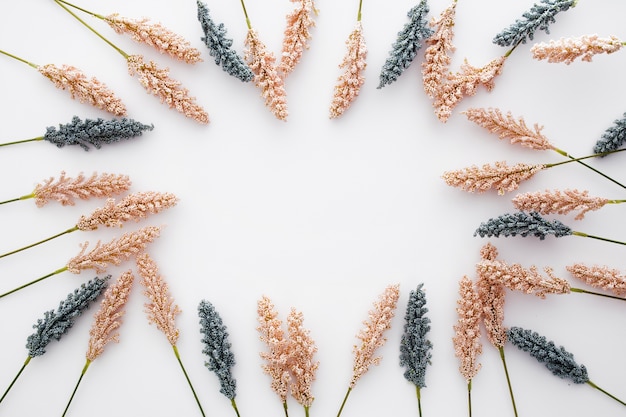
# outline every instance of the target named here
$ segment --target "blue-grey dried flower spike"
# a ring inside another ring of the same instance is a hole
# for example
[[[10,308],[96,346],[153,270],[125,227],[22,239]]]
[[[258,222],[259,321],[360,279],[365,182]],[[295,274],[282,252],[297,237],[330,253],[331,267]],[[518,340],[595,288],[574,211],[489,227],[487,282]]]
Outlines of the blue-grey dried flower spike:
[[[82,285],[67,296],[65,300],[61,301],[56,311],[52,310],[46,311],[43,319],[39,319],[33,327],[37,330],[27,338],[26,348],[29,350],[29,357],[41,356],[46,352],[45,348],[53,339],[58,341],[74,324],[77,317],[81,315],[83,311],[87,309],[93,301],[97,299],[107,286],[107,280],[111,277],[108,275],[102,279],[97,277],[87,283]]]
[[[400,365],[406,368],[404,375],[406,379],[414,384],[419,388],[425,387],[425,373],[427,365],[430,364],[432,344],[430,340],[425,338],[430,329],[430,319],[424,315],[429,311],[425,306],[426,300],[424,291],[422,290],[423,284],[419,284],[417,288],[410,293],[405,316],[404,332],[401,338],[400,347]]]
[[[601,139],[597,141],[594,147],[594,153],[601,153],[610,152],[616,150],[626,142],[626,113],[624,113],[624,119],[615,120],[614,125],[610,127],[602,134]]]
[[[474,236],[479,235],[482,237],[498,237],[502,236],[506,237],[519,235],[523,237],[530,235],[538,237],[542,240],[549,235],[553,235],[556,237],[568,236],[573,234],[573,230],[556,219],[551,221],[544,219],[538,212],[525,212],[521,211],[514,213],[508,213],[495,218],[490,219],[486,222],[483,222],[475,232]]]
[[[230,349],[231,345],[228,339],[228,334],[226,326],[224,325],[220,316],[212,304],[208,301],[202,300],[198,307],[198,314],[200,318],[200,331],[203,335],[202,340],[205,346],[202,352],[209,357],[209,361],[205,363],[206,367],[217,375],[221,386],[220,392],[233,401],[236,395],[236,382],[231,373],[231,369],[235,364],[235,360],[234,355]]]
[[[95,120],[86,118],[83,122],[79,117],[74,116],[71,123],[65,124],[60,124],[58,130],[54,127],[48,127],[43,139],[55,144],[59,148],[64,146],[77,145],[81,146],[85,151],[89,151],[89,145],[93,145],[96,149],[100,149],[103,144],[108,144],[117,142],[123,139],[127,139],[142,135],[143,131],[149,130],[153,130],[153,125],[146,125],[131,119],[124,118],[120,119],[105,120],[100,118]]]
[[[221,65],[224,71],[244,82],[250,82],[254,77],[254,73],[239,55],[231,47],[234,40],[226,38],[226,30],[223,23],[216,25],[209,15],[209,11],[206,5],[198,0],[197,3],[197,16],[205,36],[201,38],[208,48],[210,55],[214,57],[216,65]]]
[[[396,41],[393,44],[388,58],[383,66],[379,77],[380,81],[378,88],[381,88],[397,80],[404,70],[409,67],[422,45],[420,41],[424,40],[430,37],[434,31],[428,26],[428,22],[426,17],[429,11],[429,7],[426,0],[421,0],[419,4],[410,9],[407,15],[410,20],[398,34]]]
[[[586,367],[575,362],[573,354],[565,350],[562,346],[556,347],[553,341],[549,341],[544,337],[535,332],[518,327],[512,327],[507,330],[507,334],[510,342],[521,350],[525,351],[542,363],[555,375],[565,379],[569,379],[578,384],[587,383],[589,379]]]
[[[541,0],[541,3],[535,3],[530,10],[524,13],[522,19],[517,19],[512,25],[505,29],[494,37],[493,43],[502,46],[511,46],[515,47],[521,43],[525,43],[528,39],[532,40],[537,30],[543,30],[549,34],[549,25],[555,22],[555,15],[561,11],[565,11],[576,5],[577,0]]]

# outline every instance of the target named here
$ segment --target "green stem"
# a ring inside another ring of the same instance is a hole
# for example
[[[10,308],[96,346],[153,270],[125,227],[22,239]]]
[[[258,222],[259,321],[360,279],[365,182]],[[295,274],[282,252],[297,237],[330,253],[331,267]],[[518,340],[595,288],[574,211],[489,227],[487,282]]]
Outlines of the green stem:
[[[626,185],[623,184],[614,179],[593,167],[587,164],[582,161],[578,160],[577,162],[582,165],[612,182],[620,186],[621,187],[626,189]],[[568,153],[562,150],[557,148],[553,148],[553,150],[562,155],[567,157],[571,159],[577,159]]]
[[[305,416],[305,417],[309,417],[310,414],[309,413],[310,407],[308,406],[304,406]]]
[[[102,15],[95,13],[76,5],[64,0],[58,0],[58,1],[67,5],[83,12],[97,18],[102,20],[106,20],[106,17]]]
[[[570,290],[572,292],[587,294],[599,296],[618,300],[626,301],[626,298],[624,298],[613,295],[602,293],[586,290],[584,289],[571,287]]]
[[[29,142],[38,141],[44,140],[44,136],[39,136],[41,137],[37,137],[29,139],[14,141],[0,144],[0,147]]]
[[[3,401],[6,396],[26,367],[32,358],[31,356],[28,356],[24,363],[8,387],[0,398],[0,403]]]
[[[548,168],[565,164],[573,162],[576,162],[596,157],[602,157],[613,153],[617,153],[621,152],[626,151],[626,148],[622,148],[620,149],[614,150],[602,153],[598,153],[585,156],[577,158],[573,158],[563,161],[555,163],[547,164],[545,164],[546,168]]]
[[[345,405],[349,395],[352,389],[353,388],[349,387],[341,404],[340,408],[338,412],[337,417],[341,417],[340,416]]]
[[[418,405],[419,417],[422,417],[421,398],[421,393],[420,388],[417,384],[416,387],[416,393]]]
[[[39,66],[33,63],[22,58],[12,54],[0,49],[0,53],[15,59],[28,65],[36,69],[39,67]]]
[[[67,266],[64,267],[59,269],[51,273],[41,277],[37,279],[27,283],[7,292],[0,294],[0,298],[2,298],[8,295],[18,291],[41,281],[54,275],[58,274],[67,270]]]
[[[516,417],[518,416],[514,397],[511,384],[507,366],[506,363],[504,352],[504,347],[500,347],[498,348],[503,365],[507,382],[511,400],[514,413]]]
[[[61,0],[54,0],[58,5],[64,9],[81,23],[112,47],[118,52],[126,59],[128,59],[129,55],[106,38],[88,24],[65,6]]]
[[[68,402],[62,415],[62,417],[65,417],[66,414],[74,397],[81,382],[83,377],[85,374],[91,362],[89,359],[87,359],[79,378],[76,384]]]
[[[231,404],[236,413],[237,417],[240,417],[240,414],[234,398],[232,399],[231,400]]]
[[[0,255],[0,259],[7,256],[33,247],[51,240],[53,239],[61,236],[75,231],[78,230],[78,229],[77,225],[73,227],[68,229],[60,233],[59,233],[47,238],[34,243],[6,253]]]
[[[468,416],[471,417],[472,417],[472,409],[471,394],[472,382],[471,378],[468,382],[467,386],[468,396]]]
[[[578,236],[591,238],[599,240],[618,244],[625,245],[626,245],[626,242],[622,241],[619,241],[602,237],[593,235],[591,235],[581,232],[577,231],[573,231],[572,234]]]
[[[357,21],[359,21],[360,23],[362,16],[362,0],[359,0],[359,5],[357,17]]]
[[[248,15],[244,1],[245,0],[240,0],[243,10],[246,21],[247,26],[249,30],[252,29],[251,23]]]
[[[198,397],[187,373],[181,359],[177,348],[176,345],[172,345],[173,350],[175,355],[182,370],[195,399],[202,415],[203,416],[205,416],[205,414]]]
[[[288,417],[288,408],[286,400],[285,402],[284,400],[283,405],[285,416],[286,417]]]
[[[615,400],[621,404],[626,406],[626,403],[598,386],[594,383],[592,381],[588,380],[586,383],[592,387],[598,390],[611,398]]]
[[[34,193],[30,193],[32,194],[25,195],[20,197],[7,200],[0,202],[0,205],[12,202],[28,199],[36,197],[36,194]]]

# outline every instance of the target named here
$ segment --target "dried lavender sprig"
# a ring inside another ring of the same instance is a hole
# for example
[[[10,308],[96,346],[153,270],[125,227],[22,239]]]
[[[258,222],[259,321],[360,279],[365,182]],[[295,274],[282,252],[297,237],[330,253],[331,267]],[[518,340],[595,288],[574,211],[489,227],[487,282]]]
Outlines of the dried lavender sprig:
[[[380,82],[377,88],[379,89],[397,80],[404,70],[409,67],[422,45],[421,41],[430,37],[435,31],[428,26],[427,15],[429,11],[427,0],[420,0],[419,4],[410,9],[407,14],[410,20],[397,35],[397,39],[393,44],[388,58],[383,65],[379,78]]]
[[[561,346],[557,348],[553,341],[548,341],[545,336],[540,335],[536,332],[518,327],[511,327],[507,332],[509,339],[513,345],[526,352],[543,364],[555,375],[563,379],[568,379],[577,384],[581,384],[585,383],[600,391],[613,399],[626,406],[626,403],[599,387],[589,379],[588,373],[585,366],[576,362],[573,354],[566,350]]]
[[[422,282],[415,289],[410,292],[405,315],[404,331],[400,343],[400,365],[405,367],[404,377],[415,385],[418,404],[419,415],[422,416],[421,401],[421,388],[426,387],[425,380],[426,367],[431,363],[432,353],[431,355],[432,343],[426,337],[430,329],[430,320],[426,315],[428,308],[426,307],[426,298]]]
[[[235,401],[236,393],[236,381],[232,375],[231,369],[236,363],[234,354],[231,349],[231,344],[228,338],[229,335],[226,327],[223,323],[222,319],[212,303],[202,299],[198,307],[198,313],[200,320],[200,331],[203,335],[201,341],[205,344],[202,352],[209,357],[209,361],[204,363],[208,369],[216,374],[220,382],[220,392],[230,399],[237,416],[239,416],[239,412]]]
[[[604,133],[601,135],[601,139],[598,140],[593,148],[595,153],[607,153],[616,150],[626,142],[626,113],[624,113],[622,119],[615,120],[613,125],[606,129]]]
[[[521,43],[526,43],[527,39],[533,40],[536,30],[542,30],[549,34],[549,25],[555,22],[555,15],[570,8],[575,6],[578,0],[541,0],[539,3],[535,3],[528,11],[523,14],[521,19],[518,19],[512,24],[494,37],[493,43],[502,46],[513,46],[514,48]]]
[[[224,71],[244,82],[249,82],[254,78],[254,74],[238,53],[232,49],[233,40],[226,37],[227,31],[223,23],[216,24],[209,15],[209,10],[206,4],[197,0],[197,17],[200,23],[205,36],[201,38],[209,50],[209,54],[215,58],[215,64],[221,66]]]
[[[551,235],[558,237],[568,236],[572,235],[591,238],[623,245],[626,245],[626,242],[606,238],[572,230],[570,227],[557,220],[550,221],[544,218],[538,212],[524,212],[520,211],[515,213],[506,213],[482,223],[474,232],[474,236],[486,237],[514,236],[519,235],[523,237],[530,235],[537,237],[541,240],[544,240],[546,236]]]
[[[90,150],[89,145],[93,145],[96,149],[100,149],[103,144],[108,144],[118,142],[124,139],[128,139],[142,135],[143,131],[152,130],[154,125],[146,125],[132,119],[125,118],[119,119],[105,120],[100,118],[96,119],[85,119],[83,122],[78,116],[74,116],[71,122],[66,124],[59,124],[58,130],[54,127],[47,127],[45,135],[33,138],[4,143],[0,144],[0,147],[16,144],[46,140],[60,148],[65,146],[78,145],[86,151]]]
[[[102,278],[97,277],[76,289],[60,302],[56,310],[53,309],[45,312],[43,318],[38,320],[33,326],[36,330],[34,333],[28,336],[26,346],[28,350],[28,356],[21,368],[0,399],[1,403],[24,370],[32,358],[45,354],[47,345],[53,340],[59,341],[69,330],[74,324],[76,320],[100,295],[106,287],[110,274]]]

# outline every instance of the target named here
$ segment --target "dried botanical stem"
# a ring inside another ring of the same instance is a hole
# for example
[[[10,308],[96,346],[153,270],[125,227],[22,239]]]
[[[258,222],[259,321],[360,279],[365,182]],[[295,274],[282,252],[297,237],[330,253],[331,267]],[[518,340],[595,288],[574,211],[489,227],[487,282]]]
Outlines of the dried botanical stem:
[[[595,34],[571,38],[565,38],[563,37],[558,40],[551,40],[547,43],[543,42],[533,45],[530,50],[534,59],[541,60],[546,60],[550,63],[564,63],[568,65],[575,61],[579,57],[582,61],[591,62],[594,55],[605,53],[609,54],[613,53],[623,48],[626,44],[617,37],[611,36],[602,38]]]
[[[291,1],[300,3],[298,7],[286,16],[287,24],[284,35],[281,58],[278,69],[284,78],[293,71],[301,59],[304,51],[309,48],[308,40],[311,39],[310,28],[315,26],[315,22],[312,18],[312,14],[317,12],[315,8],[313,0],[291,0]]]
[[[525,211],[535,211],[541,214],[567,214],[578,209],[579,213],[575,217],[576,220],[582,220],[587,212],[597,210],[610,203],[614,204],[626,201],[626,200],[611,200],[599,197],[590,197],[588,191],[580,191],[576,189],[567,189],[563,190],[559,190],[540,192],[532,192],[519,194],[512,200],[513,204],[517,209]]]

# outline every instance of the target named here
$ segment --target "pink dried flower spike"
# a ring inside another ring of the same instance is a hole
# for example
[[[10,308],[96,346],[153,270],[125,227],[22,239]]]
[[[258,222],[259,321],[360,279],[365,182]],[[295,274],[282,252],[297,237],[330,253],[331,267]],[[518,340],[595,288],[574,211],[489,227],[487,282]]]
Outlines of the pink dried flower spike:
[[[111,342],[119,342],[119,335],[118,330],[122,323],[122,318],[126,312],[123,309],[127,301],[135,278],[130,270],[123,273],[113,285],[107,288],[99,309],[94,316],[94,321],[92,325],[86,356],[86,361],[81,373],[63,413],[63,416],[65,416],[81,382],[91,363],[102,354],[106,345]]]
[[[292,2],[299,3],[298,7],[292,12],[287,15],[287,26],[285,30],[281,58],[280,62],[278,66],[278,70],[282,75],[283,79],[294,70],[296,66],[301,60],[304,50],[309,48],[308,41],[311,39],[310,28],[315,26],[315,22],[312,17],[313,13],[317,14],[313,0],[291,0]]]
[[[334,88],[334,94],[330,108],[330,118],[336,118],[341,116],[352,104],[359,94],[361,86],[365,83],[364,72],[366,68],[367,48],[363,35],[361,18],[362,0],[360,0],[357,18],[357,22],[354,29],[350,34],[346,42],[347,48],[347,52],[338,68],[345,68],[344,73],[338,78],[337,83]]]
[[[309,417],[309,411],[314,399],[312,392],[312,384],[315,379],[316,372],[319,366],[319,362],[313,359],[317,349],[314,340],[311,338],[310,333],[303,325],[303,313],[299,312],[292,308],[287,318],[288,327],[289,361],[289,367],[291,371],[293,379],[291,386],[291,391],[292,395],[304,408],[306,417]]]
[[[450,72],[449,67],[451,62],[450,53],[456,50],[452,42],[454,35],[454,25],[457,1],[455,0],[436,18],[432,18],[429,25],[434,29],[434,33],[424,41],[428,46],[425,50],[422,66],[422,77],[424,90],[428,97],[433,98],[437,97],[441,88],[447,81],[448,76]]]
[[[169,287],[159,272],[157,264],[148,253],[143,252],[136,257],[136,263],[139,274],[142,278],[140,282],[144,289],[144,294],[148,299],[149,302],[144,304],[145,310],[150,324],[155,324],[158,329],[163,332],[172,347],[177,360],[192,392],[196,402],[202,415],[206,416],[195,390],[187,373],[182,361],[176,344],[179,337],[179,330],[176,326],[175,320],[177,315],[181,313],[179,306],[175,303],[169,292]]]
[[[348,389],[340,407],[337,417],[339,417],[345,405],[349,395],[359,379],[365,374],[371,365],[378,365],[383,357],[375,356],[377,349],[383,346],[386,341],[384,334],[387,330],[391,328],[391,323],[394,316],[399,296],[399,285],[389,285],[374,304],[374,309],[369,311],[369,319],[362,323],[366,326],[358,332],[357,337],[362,343],[354,346],[354,354],[353,374]]]
[[[0,53],[27,64],[49,79],[58,88],[62,90],[67,90],[70,94],[72,99],[77,99],[82,103],[86,102],[100,109],[104,110],[117,116],[125,116],[127,112],[124,104],[106,85],[94,77],[89,78],[80,70],[74,66],[68,65],[57,66],[53,64],[38,65],[2,50],[0,50]]]
[[[486,163],[481,167],[474,165],[460,170],[448,171],[444,172],[442,176],[447,185],[457,187],[469,192],[476,192],[481,193],[495,188],[500,196],[518,188],[520,183],[531,178],[538,172],[547,168],[546,164],[532,164],[520,163],[510,166],[504,161],[499,161],[491,165]]]
[[[613,298],[618,298],[622,300],[626,297],[626,276],[617,269],[606,266],[588,266],[582,263],[576,263],[566,267],[573,277],[580,280],[593,287],[612,292],[616,297],[600,293],[594,293],[592,294]],[[572,291],[587,293],[592,293],[581,289],[572,289]]]
[[[626,202],[626,200],[611,200],[599,197],[590,197],[588,191],[580,191],[576,189],[566,189],[564,190],[559,190],[539,192],[531,192],[519,194],[512,200],[514,206],[520,210],[527,211],[535,211],[541,214],[567,214],[573,211],[579,211],[575,218],[577,220],[582,220],[587,212],[600,209],[607,204],[614,204]]]
[[[541,60],[546,60],[550,63],[564,63],[568,65],[575,61],[578,57],[583,61],[591,62],[593,56],[604,53],[609,54],[616,52],[624,47],[626,43],[622,41],[617,37],[612,35],[608,37],[600,37],[596,34],[592,34],[573,38],[561,38],[558,40],[552,40],[547,43],[544,42],[533,45],[530,50],[534,59]]]

